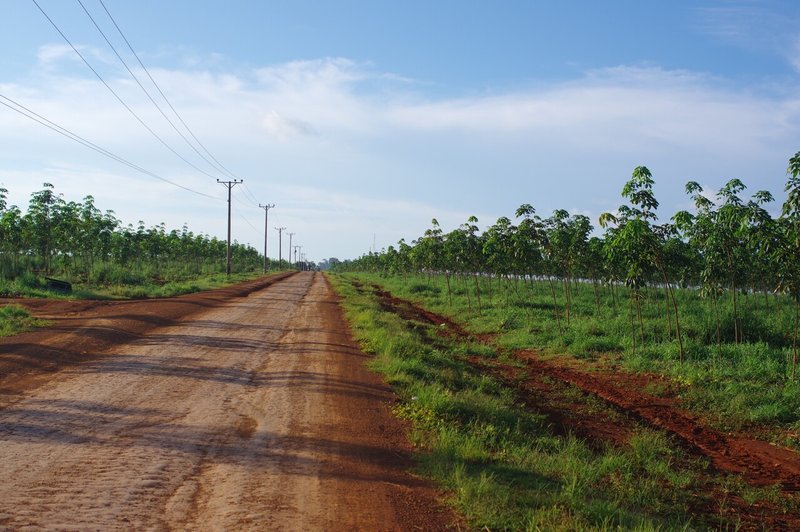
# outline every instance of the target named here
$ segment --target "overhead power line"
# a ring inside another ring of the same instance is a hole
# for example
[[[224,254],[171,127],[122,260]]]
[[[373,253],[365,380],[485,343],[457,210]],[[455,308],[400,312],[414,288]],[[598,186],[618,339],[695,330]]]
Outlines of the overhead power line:
[[[86,65],[127,111],[153,136],[165,147],[184,162],[199,172],[211,178],[216,177],[206,172],[184,157],[173,148],[160,136],[151,128],[139,116],[119,95],[105,80],[80,52],[68,38],[54,21],[53,21],[36,0],[31,0],[50,23],[66,42]]]
[[[37,113],[27,107],[0,93],[0,99],[6,101],[0,101],[0,104],[51,130],[103,155],[135,170],[179,188],[210,199],[219,200],[220,198],[213,196],[204,193],[174,182],[155,173],[131,162],[124,158],[100,146],[65,128]]]
[[[197,137],[172,104],[148,70],[106,6],[103,0],[98,0],[108,16],[133,55],[135,56],[139,64],[164,100],[181,123],[186,129],[191,136],[209,157],[230,177],[236,178],[237,176],[230,171],[221,163],[214,156]]]
[[[195,153],[199,156],[215,170],[224,174],[225,172],[217,166],[195,147],[195,145],[183,134],[155,100],[144,86],[136,75],[132,70],[102,29],[85,6],[82,0],[76,0],[84,12],[131,76],[147,97],[173,129]]]
[[[258,200],[250,190],[247,186],[248,185],[244,184],[244,190],[247,196],[249,201],[256,207],[260,208],[260,203]]]

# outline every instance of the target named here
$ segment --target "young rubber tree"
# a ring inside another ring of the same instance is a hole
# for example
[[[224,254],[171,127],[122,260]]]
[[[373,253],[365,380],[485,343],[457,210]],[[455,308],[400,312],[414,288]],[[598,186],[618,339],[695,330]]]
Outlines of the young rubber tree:
[[[536,275],[541,272],[543,267],[542,244],[544,233],[541,219],[535,213],[535,209],[529,204],[523,204],[515,212],[516,218],[522,218],[518,226],[514,244],[519,261],[520,272],[532,282]]]
[[[552,268],[557,277],[561,280],[564,296],[564,307],[567,326],[569,326],[571,317],[571,293],[570,289],[572,262],[572,246],[573,236],[569,221],[570,215],[566,210],[558,209],[548,218],[544,222],[547,245],[546,251]]]
[[[30,198],[28,210],[23,219],[24,237],[26,242],[30,243],[31,250],[36,252],[42,261],[44,271],[49,274],[51,265],[51,256],[55,244],[54,237],[54,214],[59,201],[64,201],[54,191],[53,185],[45,182],[42,190],[33,193]]]
[[[780,230],[783,242],[777,254],[780,279],[779,289],[790,295],[793,301],[794,315],[792,337],[792,364],[791,377],[794,381],[796,377],[798,358],[798,328],[800,321],[800,150],[790,159],[787,171],[789,176],[785,189],[787,197],[783,205],[780,220]]]
[[[482,240],[478,233],[479,229],[477,225],[479,219],[474,216],[470,216],[466,223],[462,224],[459,229],[463,236],[463,240],[464,244],[461,256],[462,263],[464,264],[465,271],[471,274],[474,283],[478,313],[481,314],[481,295],[480,284],[477,279],[485,269],[482,250],[483,246]]]
[[[748,260],[750,256],[747,252],[746,238],[748,214],[747,208],[738,194],[745,190],[746,186],[739,179],[732,179],[718,192],[718,197],[721,203],[717,210],[714,238],[718,240],[722,247],[726,261],[725,271],[728,284],[731,288],[734,324],[734,337],[737,344],[741,343],[743,338],[743,325],[740,314],[739,301],[739,291],[744,283],[743,281],[749,268]]]
[[[625,281],[631,292],[632,305],[634,305],[639,324],[640,340],[644,342],[644,329],[641,305],[643,289],[656,269],[661,273],[668,295],[672,300],[676,323],[676,332],[679,343],[680,360],[683,361],[684,351],[678,309],[667,273],[662,248],[664,239],[670,234],[669,226],[655,226],[656,210],[659,204],[652,190],[654,183],[651,172],[644,165],[634,169],[631,179],[623,186],[622,195],[630,204],[618,207],[618,214],[604,213],[600,218],[600,223],[604,228],[613,223],[618,227],[606,236],[611,262],[619,261],[625,268]]]
[[[501,283],[504,277],[507,281],[514,268],[515,258],[514,236],[516,228],[507,217],[500,217],[497,222],[486,230],[484,235],[483,252],[489,270],[491,287],[491,277],[496,275]],[[504,287],[506,307],[509,305],[508,286]]]

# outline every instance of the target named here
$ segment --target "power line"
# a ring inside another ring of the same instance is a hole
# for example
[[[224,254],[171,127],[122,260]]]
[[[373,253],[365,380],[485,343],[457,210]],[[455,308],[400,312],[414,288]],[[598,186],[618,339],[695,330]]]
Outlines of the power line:
[[[184,120],[169,100],[158,84],[152,76],[138,55],[102,0],[99,1],[109,18],[132,53],[136,58],[139,64],[145,72],[150,80],[178,119],[197,143],[213,161],[217,163],[221,169],[231,177],[236,178],[238,177],[230,171],[216,159],[213,155],[198,138]]]
[[[196,148],[177,127],[167,115],[143,85],[124,59],[120,54],[83,3],[82,0],[77,0],[82,9],[117,57],[140,88],[164,118],[189,147],[216,171],[226,173],[217,167]]]
[[[129,113],[152,135],[171,152],[190,166],[199,172],[211,178],[216,177],[201,169],[180,154],[165,141],[136,114],[130,107],[91,65],[88,61],[73,44],[43,9],[36,0],[31,0],[50,23],[67,43],[86,65]]]
[[[174,186],[201,196],[216,200],[220,198],[206,194],[174,182],[142,167],[133,163],[122,157],[82,137],[46,118],[12,99],[0,93],[0,98],[11,103],[0,101],[0,104],[40,124],[86,147],[133,169]]]
[[[244,189],[251,202],[255,206],[260,207],[260,203],[258,200],[250,190],[247,186],[248,185],[244,184]]]
[[[250,221],[245,215],[238,211],[236,211],[240,218],[246,222],[253,230],[258,231],[258,230]],[[240,200],[243,198],[248,200],[247,196],[243,196],[239,193],[237,188],[233,188],[233,195]],[[248,186],[243,181],[239,180],[238,184],[242,185],[242,187]],[[243,207],[249,207],[249,205],[243,205]]]
[[[241,207],[255,210],[259,208],[259,204],[254,202],[249,196],[236,191],[239,189],[234,189],[234,195],[238,197]],[[243,182],[242,185],[246,185]]]
[[[241,219],[247,223],[254,231],[258,231],[258,229],[254,226],[250,220],[240,213],[237,213]]]

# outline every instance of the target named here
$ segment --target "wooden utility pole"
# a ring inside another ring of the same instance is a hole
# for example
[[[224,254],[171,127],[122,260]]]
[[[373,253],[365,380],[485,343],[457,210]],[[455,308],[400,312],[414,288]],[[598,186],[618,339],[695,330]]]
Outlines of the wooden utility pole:
[[[216,181],[226,186],[228,190],[228,195],[227,202],[228,206],[227,219],[227,242],[226,265],[226,274],[231,275],[231,193],[232,187],[243,182],[243,180],[222,181],[218,178]]]
[[[265,218],[264,241],[264,273],[268,272],[267,244],[268,226],[268,215],[269,209],[276,207],[274,204],[267,204],[263,205],[259,204],[259,207],[265,209]]]
[[[297,233],[293,232],[286,232],[289,236],[289,260],[288,258],[290,265],[291,268],[292,258],[292,240],[293,236]]]
[[[279,232],[279,268],[283,267],[282,266],[282,231],[286,230],[286,227],[278,227],[274,228]]]

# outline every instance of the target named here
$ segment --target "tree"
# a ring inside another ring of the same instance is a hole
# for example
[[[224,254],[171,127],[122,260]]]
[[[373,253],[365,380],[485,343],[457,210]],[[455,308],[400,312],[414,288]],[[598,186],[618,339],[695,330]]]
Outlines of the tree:
[[[791,379],[795,380],[798,360],[798,325],[800,321],[800,150],[790,159],[787,172],[789,176],[785,189],[787,197],[782,207],[779,230],[784,244],[779,249],[777,255],[780,280],[779,289],[792,297],[794,304],[794,321],[792,339],[792,366]]]
[[[630,205],[623,205],[618,208],[618,214],[604,213],[600,218],[600,224],[604,227],[615,223],[617,227],[607,236],[609,254],[612,262],[617,261],[625,266],[625,284],[630,288],[632,301],[635,307],[639,325],[641,342],[644,342],[644,328],[641,309],[642,291],[655,271],[660,271],[668,296],[672,301],[676,324],[676,334],[679,342],[680,360],[684,358],[683,344],[677,303],[672,292],[670,279],[667,275],[662,246],[663,241],[669,234],[671,230],[669,226],[655,226],[653,222],[657,219],[656,210],[659,204],[652,190],[654,183],[651,172],[644,166],[635,167],[630,180],[623,187],[622,196],[630,201]]]
[[[32,193],[27,214],[23,217],[23,225],[26,241],[31,243],[32,247],[43,260],[43,267],[46,273],[50,273],[50,259],[54,241],[53,237],[54,211],[61,198],[55,194],[53,185],[45,182],[42,190]]]

